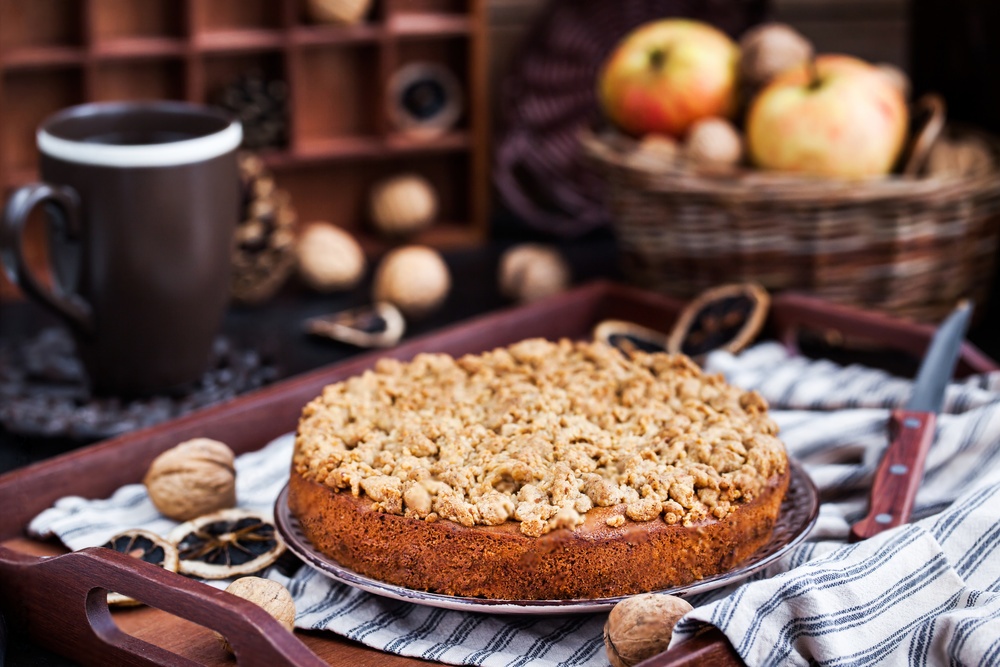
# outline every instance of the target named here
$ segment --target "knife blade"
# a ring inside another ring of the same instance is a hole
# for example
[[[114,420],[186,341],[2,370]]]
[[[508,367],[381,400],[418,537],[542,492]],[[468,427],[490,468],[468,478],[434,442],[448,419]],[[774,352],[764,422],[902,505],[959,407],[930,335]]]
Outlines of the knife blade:
[[[871,489],[868,514],[851,527],[851,538],[856,541],[866,539],[885,530],[904,524],[909,520],[917,491],[923,478],[924,464],[935,434],[936,418],[943,405],[945,390],[953,374],[972,313],[972,302],[963,300],[940,326],[934,335],[920,367],[911,395],[905,407],[892,411],[889,424],[890,442],[876,470]]]

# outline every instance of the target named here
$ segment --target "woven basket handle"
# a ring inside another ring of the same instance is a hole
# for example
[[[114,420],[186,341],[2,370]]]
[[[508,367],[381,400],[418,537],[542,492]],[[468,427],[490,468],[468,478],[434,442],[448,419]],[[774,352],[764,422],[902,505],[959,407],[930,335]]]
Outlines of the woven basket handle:
[[[917,176],[924,167],[932,149],[940,137],[946,123],[946,105],[944,100],[939,94],[929,93],[921,97],[915,104],[914,117],[924,117],[923,122],[914,137],[909,154],[903,166],[902,174],[911,177]]]

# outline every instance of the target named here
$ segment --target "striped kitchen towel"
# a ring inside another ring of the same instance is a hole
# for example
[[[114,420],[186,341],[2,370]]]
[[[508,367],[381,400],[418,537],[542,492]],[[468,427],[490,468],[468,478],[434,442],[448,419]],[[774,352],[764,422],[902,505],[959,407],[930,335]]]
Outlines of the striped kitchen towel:
[[[758,389],[769,401],[790,452],[803,462],[823,494],[819,522],[807,541],[743,583],[690,597],[695,607],[678,625],[674,642],[689,636],[705,623],[720,627],[749,665],[820,664],[1000,664],[1000,373],[950,385],[912,523],[853,546],[845,543],[850,524],[865,514],[867,488],[886,442],[888,411],[906,402],[911,383],[872,369],[793,357],[777,344],[763,344],[736,356],[723,353],[712,354],[707,365],[741,387]],[[287,585],[297,603],[296,627],[332,631],[381,650],[453,664],[494,665],[606,665],[601,632],[606,615],[502,617],[432,608],[381,598],[329,580],[306,566],[287,577],[273,567],[266,575]],[[118,530],[142,526],[164,535],[175,524],[158,516],[141,485],[129,485],[106,500],[63,499],[34,519],[28,530],[37,537],[57,536],[72,550],[101,543]],[[268,513],[285,481],[293,438],[284,435],[260,451],[239,457],[237,494],[241,506]]]

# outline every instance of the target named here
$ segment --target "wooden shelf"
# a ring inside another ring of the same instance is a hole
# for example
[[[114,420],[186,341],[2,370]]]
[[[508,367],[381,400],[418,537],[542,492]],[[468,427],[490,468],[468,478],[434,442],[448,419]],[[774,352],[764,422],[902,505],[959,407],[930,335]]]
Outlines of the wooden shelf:
[[[431,37],[468,35],[472,30],[473,26],[470,18],[463,15],[441,14],[402,14],[391,17],[387,24],[390,33],[402,37]]]
[[[205,33],[200,34],[191,41],[196,49],[210,53],[219,53],[278,49],[283,46],[285,41],[283,33],[272,30],[236,30]]]
[[[297,26],[290,31],[290,37],[293,44],[303,46],[315,46],[373,42],[380,39],[384,33],[383,27],[376,24],[359,24],[348,26]]]
[[[182,39],[163,37],[132,37],[130,38],[116,38],[95,43],[90,52],[96,59],[132,59],[183,56],[186,52],[186,42]]]
[[[264,154],[264,160],[270,167],[281,168],[333,160],[368,159],[387,159],[409,154],[460,152],[470,150],[471,138],[468,132],[455,131],[430,139],[418,139],[400,135],[390,135],[384,138],[375,136],[346,136],[310,140],[307,144],[288,151],[275,151]]]
[[[475,244],[481,240],[475,230],[471,229],[467,223],[455,222],[440,222],[410,238],[405,242],[447,250],[468,247]],[[364,231],[356,235],[366,255],[370,257],[377,257],[383,255],[398,244],[386,240],[370,232]]]
[[[305,13],[305,0],[39,0],[0,0],[0,193],[37,179],[37,153],[33,142],[36,127],[45,117],[64,106],[97,100],[162,98],[217,103],[220,91],[250,71],[287,84],[287,146],[260,150],[266,164],[273,168],[280,187],[288,189],[304,223],[315,217],[327,218],[364,238],[365,247],[379,253],[385,246],[368,230],[366,199],[372,185],[391,175],[405,171],[423,174],[437,190],[441,219],[416,240],[437,247],[469,245],[485,237],[488,205],[488,101],[486,97],[486,0],[376,0],[365,21],[355,25],[316,24]],[[399,69],[413,62],[428,62],[449,68],[461,85],[464,110],[455,127],[439,136],[423,140],[397,132],[385,100],[390,80]]]
[[[86,51],[78,47],[64,46],[37,46],[35,47],[20,47],[0,54],[0,62],[5,70],[9,70],[80,65],[86,60]]]

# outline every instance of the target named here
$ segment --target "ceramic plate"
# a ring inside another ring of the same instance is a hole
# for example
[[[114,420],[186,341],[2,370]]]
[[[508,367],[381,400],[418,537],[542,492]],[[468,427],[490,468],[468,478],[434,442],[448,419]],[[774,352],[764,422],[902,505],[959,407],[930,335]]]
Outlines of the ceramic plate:
[[[276,526],[292,552],[308,564],[330,578],[376,595],[423,605],[455,610],[505,614],[528,614],[541,615],[602,612],[608,610],[624,597],[557,600],[496,600],[439,594],[409,589],[367,577],[341,565],[315,549],[301,531],[298,522],[288,509],[286,486],[278,496],[274,513]],[[812,481],[798,463],[793,461],[791,465],[791,479],[770,541],[737,567],[724,573],[682,586],[656,592],[683,596],[707,591],[740,581],[772,563],[805,538],[817,520],[819,506],[818,492]]]

